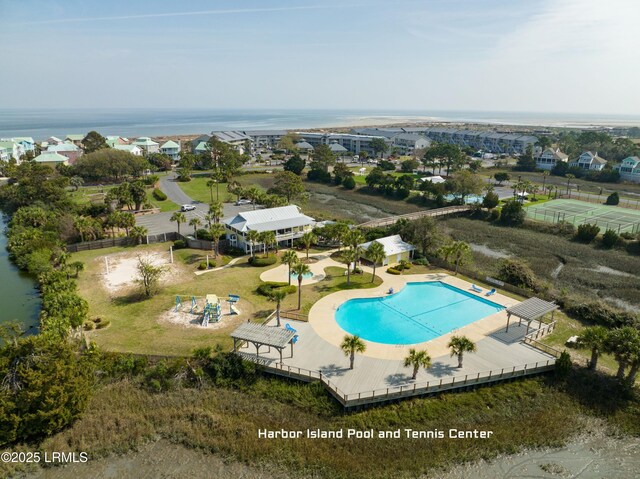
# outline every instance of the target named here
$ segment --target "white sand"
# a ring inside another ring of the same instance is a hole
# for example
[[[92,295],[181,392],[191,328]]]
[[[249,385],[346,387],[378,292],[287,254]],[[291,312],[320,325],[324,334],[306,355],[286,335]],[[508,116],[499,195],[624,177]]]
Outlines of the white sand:
[[[104,263],[103,283],[110,292],[114,292],[128,286],[133,285],[138,276],[137,268],[138,262],[138,256],[149,261],[154,265],[159,266],[165,266],[169,272],[175,268],[169,262],[169,253],[147,253],[139,255],[135,254],[124,253],[102,257],[97,259],[105,263],[105,257],[108,264],[109,273],[106,272],[107,267]],[[165,278],[171,275],[167,272]]]

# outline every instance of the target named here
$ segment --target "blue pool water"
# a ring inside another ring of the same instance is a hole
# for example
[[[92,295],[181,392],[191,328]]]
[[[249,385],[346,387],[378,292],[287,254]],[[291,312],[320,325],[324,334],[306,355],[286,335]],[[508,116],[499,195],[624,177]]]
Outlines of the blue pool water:
[[[349,333],[370,341],[387,344],[414,344],[428,341],[504,309],[501,305],[494,303],[475,293],[465,291],[440,282],[407,283],[400,292],[383,297],[354,299],[346,301],[336,310],[336,320],[340,327]]]
[[[484,195],[475,195],[471,194],[473,195],[468,195],[465,199],[465,203],[468,204],[482,203],[484,199]],[[444,196],[447,201],[452,201],[460,197],[456,195],[452,194],[449,194]]]
[[[309,279],[313,277],[313,272],[303,273],[303,279]],[[291,273],[291,278],[296,280],[298,279],[298,275],[295,273]]]

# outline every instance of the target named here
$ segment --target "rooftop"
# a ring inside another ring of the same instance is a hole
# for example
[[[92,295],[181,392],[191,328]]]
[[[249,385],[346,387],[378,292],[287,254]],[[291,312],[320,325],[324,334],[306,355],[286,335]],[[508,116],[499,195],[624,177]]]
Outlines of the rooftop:
[[[557,304],[540,299],[541,298],[533,297],[508,308],[507,309],[507,313],[529,321],[536,320],[548,313],[553,311],[559,308]]]
[[[235,216],[224,221],[225,224],[234,228],[239,231],[244,232],[251,230],[260,232],[265,231],[274,231],[280,229],[285,229],[312,224],[314,219],[301,213],[297,205],[293,205],[286,206],[245,212],[239,213]]]
[[[51,162],[67,162],[68,158],[64,156],[54,152],[45,152],[35,157],[33,161],[38,163]]]
[[[393,235],[374,240],[370,242],[364,243],[359,246],[366,250],[374,241],[383,245],[386,256],[389,256],[400,253],[414,250],[416,248],[410,244],[403,241],[400,235]]]
[[[169,140],[159,147],[162,149],[167,149],[171,148],[173,149],[181,147],[175,142],[171,140]]]
[[[288,345],[296,334],[296,331],[253,323],[242,323],[238,328],[231,333],[231,337],[237,339],[270,346],[277,348],[283,348]]]

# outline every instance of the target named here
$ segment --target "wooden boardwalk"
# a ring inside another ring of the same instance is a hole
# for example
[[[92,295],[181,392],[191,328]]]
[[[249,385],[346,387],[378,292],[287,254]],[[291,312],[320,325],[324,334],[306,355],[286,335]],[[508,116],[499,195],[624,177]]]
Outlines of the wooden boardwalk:
[[[471,210],[471,205],[460,205],[421,211],[407,214],[387,217],[379,219],[376,219],[356,225],[361,228],[368,228],[392,225],[401,219],[413,220],[424,217],[439,217],[466,213]]]

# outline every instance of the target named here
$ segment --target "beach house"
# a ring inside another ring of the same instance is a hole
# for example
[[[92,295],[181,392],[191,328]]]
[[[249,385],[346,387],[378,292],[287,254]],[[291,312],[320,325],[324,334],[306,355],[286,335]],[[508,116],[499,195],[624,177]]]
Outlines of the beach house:
[[[4,161],[8,161],[12,158],[19,162],[21,156],[25,154],[24,146],[12,139],[0,139],[0,157]]]
[[[70,134],[65,137],[65,141],[70,142],[74,144],[79,147],[83,146],[82,145],[82,141],[84,140],[85,136],[86,135],[78,134]]]
[[[67,157],[60,154],[56,152],[52,152],[46,151],[35,157],[33,161],[36,163],[45,165],[55,168],[58,164],[68,165],[69,161]]]
[[[57,153],[65,157],[69,160],[69,164],[74,164],[79,156],[83,155],[83,150],[74,144],[72,143],[64,143],[60,144],[56,144],[48,146],[45,153]]]
[[[616,166],[617,171],[620,173],[620,178],[625,181],[636,182],[640,182],[640,159],[637,155],[632,157],[628,157],[623,160],[620,165]]]
[[[385,257],[382,262],[382,266],[398,263],[403,260],[408,261],[412,257],[415,247],[412,245],[403,241],[400,235],[392,235],[361,244],[359,246],[362,250],[361,257],[367,260],[367,248],[374,242],[380,243],[384,247]]]
[[[558,148],[547,148],[541,152],[539,156],[535,157],[536,163],[536,167],[540,169],[546,170],[550,170],[554,168],[558,162],[568,162],[568,156],[564,153]]]
[[[181,148],[179,144],[171,140],[169,140],[160,146],[160,153],[164,154],[168,156],[176,163],[179,159],[179,154]]]
[[[143,156],[144,152],[144,151],[140,146],[133,144],[129,145],[117,144],[112,147],[117,150],[126,151],[136,156]]]
[[[578,158],[578,159],[568,164],[571,167],[577,167],[586,170],[596,171],[600,171],[603,169],[607,162],[606,160],[598,156],[597,152],[585,151]]]
[[[252,251],[259,251],[264,249],[264,245],[258,241],[251,244],[248,238],[250,231],[261,233],[267,231],[274,232],[279,245],[286,247],[291,247],[296,239],[300,238],[305,233],[312,230],[315,220],[301,213],[300,208],[294,205],[243,212],[223,221],[226,231],[226,239],[230,246],[239,248],[248,253]]]
[[[133,142],[133,144],[141,148],[144,154],[157,153],[159,152],[159,144],[148,137],[140,137]]]

